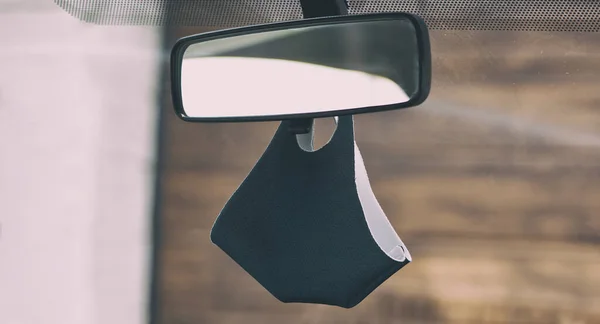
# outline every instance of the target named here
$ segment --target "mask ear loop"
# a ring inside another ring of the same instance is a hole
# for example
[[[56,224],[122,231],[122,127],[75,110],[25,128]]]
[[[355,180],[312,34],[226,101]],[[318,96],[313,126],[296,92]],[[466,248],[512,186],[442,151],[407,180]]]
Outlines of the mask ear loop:
[[[315,127],[315,123],[313,118],[312,123],[312,125],[309,132],[304,134],[297,134],[296,136],[297,142],[299,146],[303,151],[310,152],[314,152],[314,143]],[[339,116],[335,116],[333,117],[336,128],[332,136],[333,138],[333,136],[337,130],[338,123],[339,121]]]

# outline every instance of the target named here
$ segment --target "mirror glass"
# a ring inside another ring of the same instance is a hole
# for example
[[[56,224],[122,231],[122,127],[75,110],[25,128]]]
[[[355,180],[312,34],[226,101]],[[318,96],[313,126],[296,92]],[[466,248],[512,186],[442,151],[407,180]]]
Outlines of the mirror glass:
[[[193,42],[184,50],[181,65],[181,102],[184,114],[193,118],[231,118],[269,116],[285,116],[301,114],[329,112],[405,103],[419,92],[420,65],[418,35],[413,22],[407,18],[397,18],[333,23],[327,25],[300,27],[255,32],[215,39]]]

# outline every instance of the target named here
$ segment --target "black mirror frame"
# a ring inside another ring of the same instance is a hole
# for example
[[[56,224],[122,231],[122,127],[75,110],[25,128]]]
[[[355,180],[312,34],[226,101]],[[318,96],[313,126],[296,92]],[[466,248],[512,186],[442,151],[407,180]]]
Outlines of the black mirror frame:
[[[171,90],[173,103],[176,114],[184,121],[193,122],[241,122],[264,121],[277,121],[295,119],[320,118],[395,110],[417,106],[424,102],[429,95],[431,84],[431,53],[428,27],[422,18],[413,14],[401,12],[381,13],[324,17],[305,19],[286,22],[264,24],[221,30],[188,36],[180,39],[176,42],[171,52],[170,64],[171,74]],[[290,28],[317,26],[362,21],[395,20],[399,18],[407,19],[413,22],[417,36],[418,49],[420,53],[419,89],[415,96],[408,101],[403,103],[324,112],[287,115],[237,117],[190,117],[185,114],[181,97],[181,67],[184,53],[188,46],[199,41],[206,41],[226,37],[237,36],[265,31],[275,31]]]

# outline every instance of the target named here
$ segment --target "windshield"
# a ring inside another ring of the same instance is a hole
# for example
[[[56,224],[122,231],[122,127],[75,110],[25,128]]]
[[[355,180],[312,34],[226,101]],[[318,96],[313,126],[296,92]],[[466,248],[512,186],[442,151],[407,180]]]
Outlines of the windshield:
[[[182,323],[495,323],[600,323],[600,90],[600,33],[461,30],[458,20],[446,31],[447,20],[435,19],[436,6],[429,5],[433,67],[433,84],[429,98],[421,107],[355,116],[355,133],[375,195],[393,225],[411,251],[413,262],[386,282],[354,310],[322,306],[281,304],[211,242],[208,235],[220,210],[261,156],[278,126],[277,122],[221,124],[184,123],[172,111],[167,57],[175,40],[210,28],[127,26],[105,26],[82,22],[54,4],[22,1],[0,4],[0,294],[0,324],[35,323]],[[330,120],[317,120],[317,140],[325,143],[334,127]],[[391,9],[371,1],[353,1],[362,11]],[[566,14],[554,17],[557,27],[578,24]],[[437,2],[415,1],[407,10]],[[569,7],[561,12],[587,7],[591,1]],[[299,13],[297,6],[285,12]]]
[[[542,324],[571,318],[592,321],[600,316],[599,240],[600,218],[596,217],[600,192],[600,159],[597,105],[600,101],[598,55],[600,36],[594,33],[481,31],[454,31],[432,30],[433,83],[430,97],[422,106],[400,111],[355,116],[357,142],[360,146],[373,188],[385,212],[412,251],[414,262],[365,301],[365,305],[349,312],[332,309],[294,308],[280,308],[269,296],[208,241],[192,237],[208,235],[214,218],[200,215],[217,215],[225,202],[259,158],[278,124],[270,123],[200,127],[182,125],[173,118],[170,145],[175,147],[167,159],[172,180],[164,210],[163,232],[171,238],[163,240],[162,299],[161,309],[165,323],[180,317],[199,321],[207,315],[185,301],[189,298],[207,298],[213,306],[203,306],[219,321],[249,316],[243,310],[253,308],[256,320],[275,323],[279,313],[310,322],[318,316],[324,322],[371,323],[374,317],[386,324],[398,320],[419,323],[513,323],[519,320]],[[332,127],[324,121],[317,121],[317,136],[328,138]],[[191,137],[195,138],[193,152],[187,148]]]

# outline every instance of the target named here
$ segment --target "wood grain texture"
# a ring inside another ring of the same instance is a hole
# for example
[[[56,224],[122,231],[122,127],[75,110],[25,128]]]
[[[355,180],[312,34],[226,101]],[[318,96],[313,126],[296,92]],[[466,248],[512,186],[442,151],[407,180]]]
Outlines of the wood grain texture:
[[[265,149],[278,124],[274,123],[218,124],[196,124],[181,122],[172,113],[168,114],[163,197],[160,292],[160,323],[383,323],[600,323],[600,106],[600,65],[596,62],[600,48],[599,34],[567,34],[433,31],[431,36],[434,53],[434,83],[430,100],[421,107],[399,111],[356,116],[356,136],[377,198],[412,253],[414,262],[392,277],[355,309],[345,310],[324,306],[279,303],[209,240],[209,232],[217,214]],[[327,126],[317,127],[318,136],[326,136]]]

